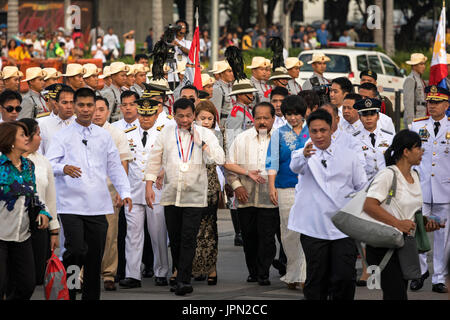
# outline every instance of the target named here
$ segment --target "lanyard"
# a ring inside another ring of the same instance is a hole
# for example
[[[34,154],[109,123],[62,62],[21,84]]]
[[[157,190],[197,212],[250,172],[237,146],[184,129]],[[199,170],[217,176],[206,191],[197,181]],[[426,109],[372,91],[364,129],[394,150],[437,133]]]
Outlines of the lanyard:
[[[177,145],[179,157],[184,163],[188,162],[191,159],[193,147],[194,145],[193,140],[193,136],[191,133],[191,136],[189,144],[190,147],[187,149],[190,149],[189,154],[184,157],[184,152],[182,143],[181,138],[179,132],[178,125],[175,129],[175,132]],[[181,148],[181,152],[180,150]]]

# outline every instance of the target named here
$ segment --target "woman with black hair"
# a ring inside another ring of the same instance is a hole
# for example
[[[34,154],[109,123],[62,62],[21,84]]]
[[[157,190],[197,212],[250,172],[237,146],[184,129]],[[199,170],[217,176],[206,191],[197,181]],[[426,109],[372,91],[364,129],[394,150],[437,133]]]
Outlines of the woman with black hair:
[[[391,145],[384,154],[387,167],[379,172],[375,177],[369,189],[364,206],[364,211],[373,218],[396,228],[405,234],[413,235],[416,229],[415,214],[422,206],[422,193],[418,173],[411,167],[419,165],[422,159],[423,151],[420,137],[417,133],[405,129],[396,134]],[[396,249],[389,261],[381,273],[381,285],[384,300],[407,300],[407,280],[404,279]],[[389,248],[375,248],[366,244],[367,261],[369,265],[379,265]],[[397,177],[397,189],[390,206],[384,204],[392,184],[393,176],[394,169]],[[427,232],[439,229],[438,225],[431,219],[426,222],[426,228]]]

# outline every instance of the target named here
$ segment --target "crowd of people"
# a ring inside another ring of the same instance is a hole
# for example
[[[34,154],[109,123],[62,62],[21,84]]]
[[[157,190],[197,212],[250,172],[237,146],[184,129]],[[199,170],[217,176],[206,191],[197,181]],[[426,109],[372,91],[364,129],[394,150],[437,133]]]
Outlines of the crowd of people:
[[[269,269],[275,267],[289,290],[302,289],[307,300],[353,300],[356,285],[367,285],[366,264],[359,280],[356,271],[357,249],[354,241],[336,227],[330,218],[349,201],[352,195],[371,183],[364,209],[370,216],[409,235],[416,229],[415,211],[423,209],[426,231],[434,231],[432,291],[447,293],[448,243],[450,204],[449,176],[450,120],[445,113],[449,106],[450,91],[436,86],[413,87],[406,95],[422,94],[425,104],[416,99],[407,109],[414,113],[406,128],[396,134],[392,119],[392,103],[377,92],[377,73],[371,70],[360,72],[360,85],[354,86],[346,76],[330,80],[324,76],[329,58],[322,53],[314,53],[309,61],[315,73],[302,87],[297,81],[303,63],[297,57],[288,57],[282,62],[254,56],[250,67],[252,78],[246,78],[242,66],[231,60],[218,61],[201,76],[202,90],[195,87],[186,71],[190,42],[184,38],[189,26],[181,19],[175,42],[176,67],[164,66],[162,74],[151,73],[147,55],[136,55],[134,66],[115,61],[101,69],[91,64],[68,64],[64,74],[54,69],[28,68],[25,75],[13,66],[3,67],[2,74],[0,142],[0,299],[29,299],[44,277],[46,258],[58,247],[65,268],[75,265],[81,268],[81,288],[69,288],[70,299],[75,300],[81,290],[83,300],[100,299],[102,282],[107,291],[140,287],[143,277],[154,277],[156,286],[170,286],[171,291],[180,296],[193,293],[192,278],[215,286],[220,279],[217,270],[218,242],[217,209],[225,206],[230,209],[235,233],[235,245],[243,247],[248,276],[244,281],[270,286]],[[398,256],[395,252],[380,275],[384,299],[407,299],[407,287]],[[399,183],[395,197],[400,212],[392,212],[384,206],[392,179],[392,170],[396,171]],[[371,264],[379,265],[387,249],[367,246],[363,254]],[[422,276],[410,283],[411,290],[419,290],[430,273],[424,255],[421,259]],[[426,60],[419,54],[413,54],[407,64],[420,71]],[[19,92],[20,80],[28,83],[29,91],[22,96]],[[317,91],[317,84],[330,88],[328,95]],[[98,78],[103,78],[104,88],[98,86]],[[428,114],[422,115],[420,106],[425,106]],[[116,37],[104,42],[116,43]]]

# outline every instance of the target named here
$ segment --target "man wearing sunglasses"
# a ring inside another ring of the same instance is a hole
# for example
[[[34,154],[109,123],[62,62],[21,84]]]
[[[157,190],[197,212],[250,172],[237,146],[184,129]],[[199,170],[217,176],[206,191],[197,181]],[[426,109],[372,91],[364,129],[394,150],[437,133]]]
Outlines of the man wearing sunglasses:
[[[16,91],[14,91],[7,89],[0,94],[0,104],[1,108],[0,110],[2,118],[1,117],[0,122],[16,121],[22,109],[21,105],[22,99],[21,95]]]
[[[366,162],[365,167],[364,167],[369,181],[375,176],[377,172],[385,167],[384,153],[391,144],[394,136],[394,133],[388,131],[379,126],[378,122],[380,115],[381,100],[371,98],[367,98],[357,101],[353,107],[357,109],[363,126],[360,130],[354,133],[353,135],[358,141],[358,152],[363,152]]]

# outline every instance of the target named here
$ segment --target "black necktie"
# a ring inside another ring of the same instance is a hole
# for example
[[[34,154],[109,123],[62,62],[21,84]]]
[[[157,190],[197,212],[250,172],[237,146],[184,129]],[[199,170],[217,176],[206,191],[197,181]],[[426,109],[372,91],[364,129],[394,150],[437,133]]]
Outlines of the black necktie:
[[[143,133],[142,143],[145,148],[145,146],[147,141],[147,137],[148,133],[149,132],[145,131]]]
[[[374,148],[375,146],[375,140],[376,142],[375,138],[375,134],[374,133],[370,133],[369,135],[371,139],[371,143]]]
[[[441,122],[435,122],[434,124],[435,128],[434,129],[435,137],[436,137],[439,131],[440,123]]]

